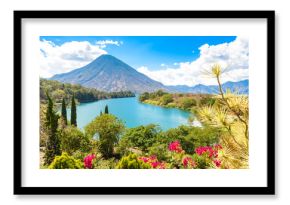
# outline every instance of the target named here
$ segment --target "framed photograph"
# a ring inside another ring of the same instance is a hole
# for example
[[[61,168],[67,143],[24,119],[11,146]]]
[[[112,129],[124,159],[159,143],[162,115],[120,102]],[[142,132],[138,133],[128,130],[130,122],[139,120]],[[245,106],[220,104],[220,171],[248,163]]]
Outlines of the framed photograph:
[[[275,194],[275,23],[275,11],[14,11],[14,194],[95,194],[160,195],[233,194],[238,195]]]

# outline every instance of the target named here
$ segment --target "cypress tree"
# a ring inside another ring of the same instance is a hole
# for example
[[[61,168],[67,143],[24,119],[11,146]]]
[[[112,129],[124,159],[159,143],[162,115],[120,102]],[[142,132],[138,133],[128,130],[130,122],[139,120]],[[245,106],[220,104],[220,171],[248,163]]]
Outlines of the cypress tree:
[[[48,129],[48,138],[46,144],[44,159],[45,161],[43,162],[47,165],[48,165],[52,162],[55,157],[56,156],[61,154],[60,146],[60,142],[57,130],[58,126],[58,121],[59,117],[55,111],[53,109],[53,102],[47,93],[47,95],[48,103],[46,115],[46,125]]]
[[[61,115],[64,121],[65,125],[67,125],[67,112],[66,107],[65,100],[63,97],[62,104]]]
[[[105,114],[109,114],[108,105],[105,106],[105,111],[104,112]]]
[[[77,127],[77,118],[76,107],[74,95],[72,96],[71,109],[71,125],[75,125],[73,126]]]
[[[101,110],[100,112],[100,116],[103,114]]]

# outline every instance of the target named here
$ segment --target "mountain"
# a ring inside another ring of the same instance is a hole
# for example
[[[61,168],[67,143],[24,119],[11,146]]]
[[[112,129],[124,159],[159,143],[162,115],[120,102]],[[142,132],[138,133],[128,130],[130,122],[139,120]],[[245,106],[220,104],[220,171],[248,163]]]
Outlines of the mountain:
[[[219,89],[218,86],[214,86],[212,85],[208,86],[200,84],[197,85],[192,87],[184,85],[171,86],[167,86],[168,89],[173,92],[193,93],[212,94],[214,94],[219,93]],[[230,81],[223,84],[222,85],[223,91],[225,91],[229,89],[232,92],[236,92],[240,94],[248,94],[248,87],[249,83],[248,80],[242,80],[244,81],[232,82]]]
[[[168,88],[159,82],[153,80],[141,73],[140,73],[133,68],[122,61],[113,56],[109,55],[102,55],[85,66],[67,73],[59,74],[53,76],[50,80],[56,80],[64,83],[79,84],[83,86],[91,88],[95,88],[102,91],[112,92],[119,91],[131,91],[135,93],[152,92],[161,89],[168,91]]]

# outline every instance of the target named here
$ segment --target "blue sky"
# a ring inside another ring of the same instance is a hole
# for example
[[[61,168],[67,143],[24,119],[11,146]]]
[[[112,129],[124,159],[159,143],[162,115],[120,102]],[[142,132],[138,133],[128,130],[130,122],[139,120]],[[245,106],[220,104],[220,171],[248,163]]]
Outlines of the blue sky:
[[[245,40],[241,40],[235,36],[100,36],[40,36],[42,62],[40,75],[43,77],[49,77],[55,74],[69,71],[85,65],[96,58],[100,55],[105,53],[110,54],[120,59],[134,68],[148,76],[165,84],[181,84],[184,78],[186,85],[193,85],[199,83],[204,80],[199,79],[195,81],[190,79],[186,80],[184,76],[178,79],[173,76],[178,76],[190,69],[189,74],[196,74],[197,69],[214,61],[219,61],[223,62],[228,59],[232,63],[231,53],[229,53],[229,49],[237,52],[245,53]],[[240,69],[248,69],[245,65],[245,56],[241,57],[242,62],[236,62],[235,65],[243,64],[242,68],[240,67],[231,68],[230,70]],[[242,41],[243,46],[239,47]],[[208,80],[206,84],[211,84]],[[245,73],[243,70],[243,79]],[[167,80],[164,76],[168,76]],[[237,61],[240,59],[233,59]]]
[[[192,36],[177,37],[165,36],[154,36],[152,37],[148,36],[118,37],[106,36],[100,37],[88,36],[75,36],[71,37],[65,36],[44,36],[39,39],[50,41],[59,46],[66,42],[77,41],[87,41],[94,45],[98,41],[103,41],[110,40],[124,43],[118,47],[113,44],[107,46],[105,50],[110,54],[122,60],[131,66],[135,68],[146,66],[150,67],[150,69],[155,70],[161,69],[161,64],[164,64],[168,66],[178,62],[186,62],[194,60],[199,56],[199,52],[198,48],[204,44],[215,45],[228,42],[231,42],[237,38],[234,36],[210,36],[206,37],[200,36],[190,37]]]

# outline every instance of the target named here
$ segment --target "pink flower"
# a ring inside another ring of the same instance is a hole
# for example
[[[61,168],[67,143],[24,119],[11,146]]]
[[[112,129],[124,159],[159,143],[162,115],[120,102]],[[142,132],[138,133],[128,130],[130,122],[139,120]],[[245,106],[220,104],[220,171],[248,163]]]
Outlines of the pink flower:
[[[221,149],[221,146],[219,145],[215,145],[214,148],[210,146],[204,146],[204,147],[202,146],[195,149],[195,152],[199,155],[203,155],[201,154],[207,153],[210,158],[217,158],[218,156],[218,149]]]
[[[220,167],[221,165],[221,161],[217,159],[216,159],[213,161],[217,167]]]
[[[165,169],[166,165],[164,162],[159,162],[156,156],[153,155],[149,157],[139,157],[139,160],[141,160],[146,163],[150,165],[152,168],[161,169]]]
[[[179,141],[175,141],[171,143],[170,143],[168,148],[169,150],[177,153],[181,153],[183,151]]]
[[[183,160],[183,165],[185,168],[190,167],[195,167],[196,165],[192,158],[190,157],[185,157]]]
[[[94,158],[95,160],[95,155],[93,154],[89,155],[91,154],[87,155],[84,159],[84,164],[85,168],[90,169],[94,168],[93,167],[93,165],[92,162]]]

